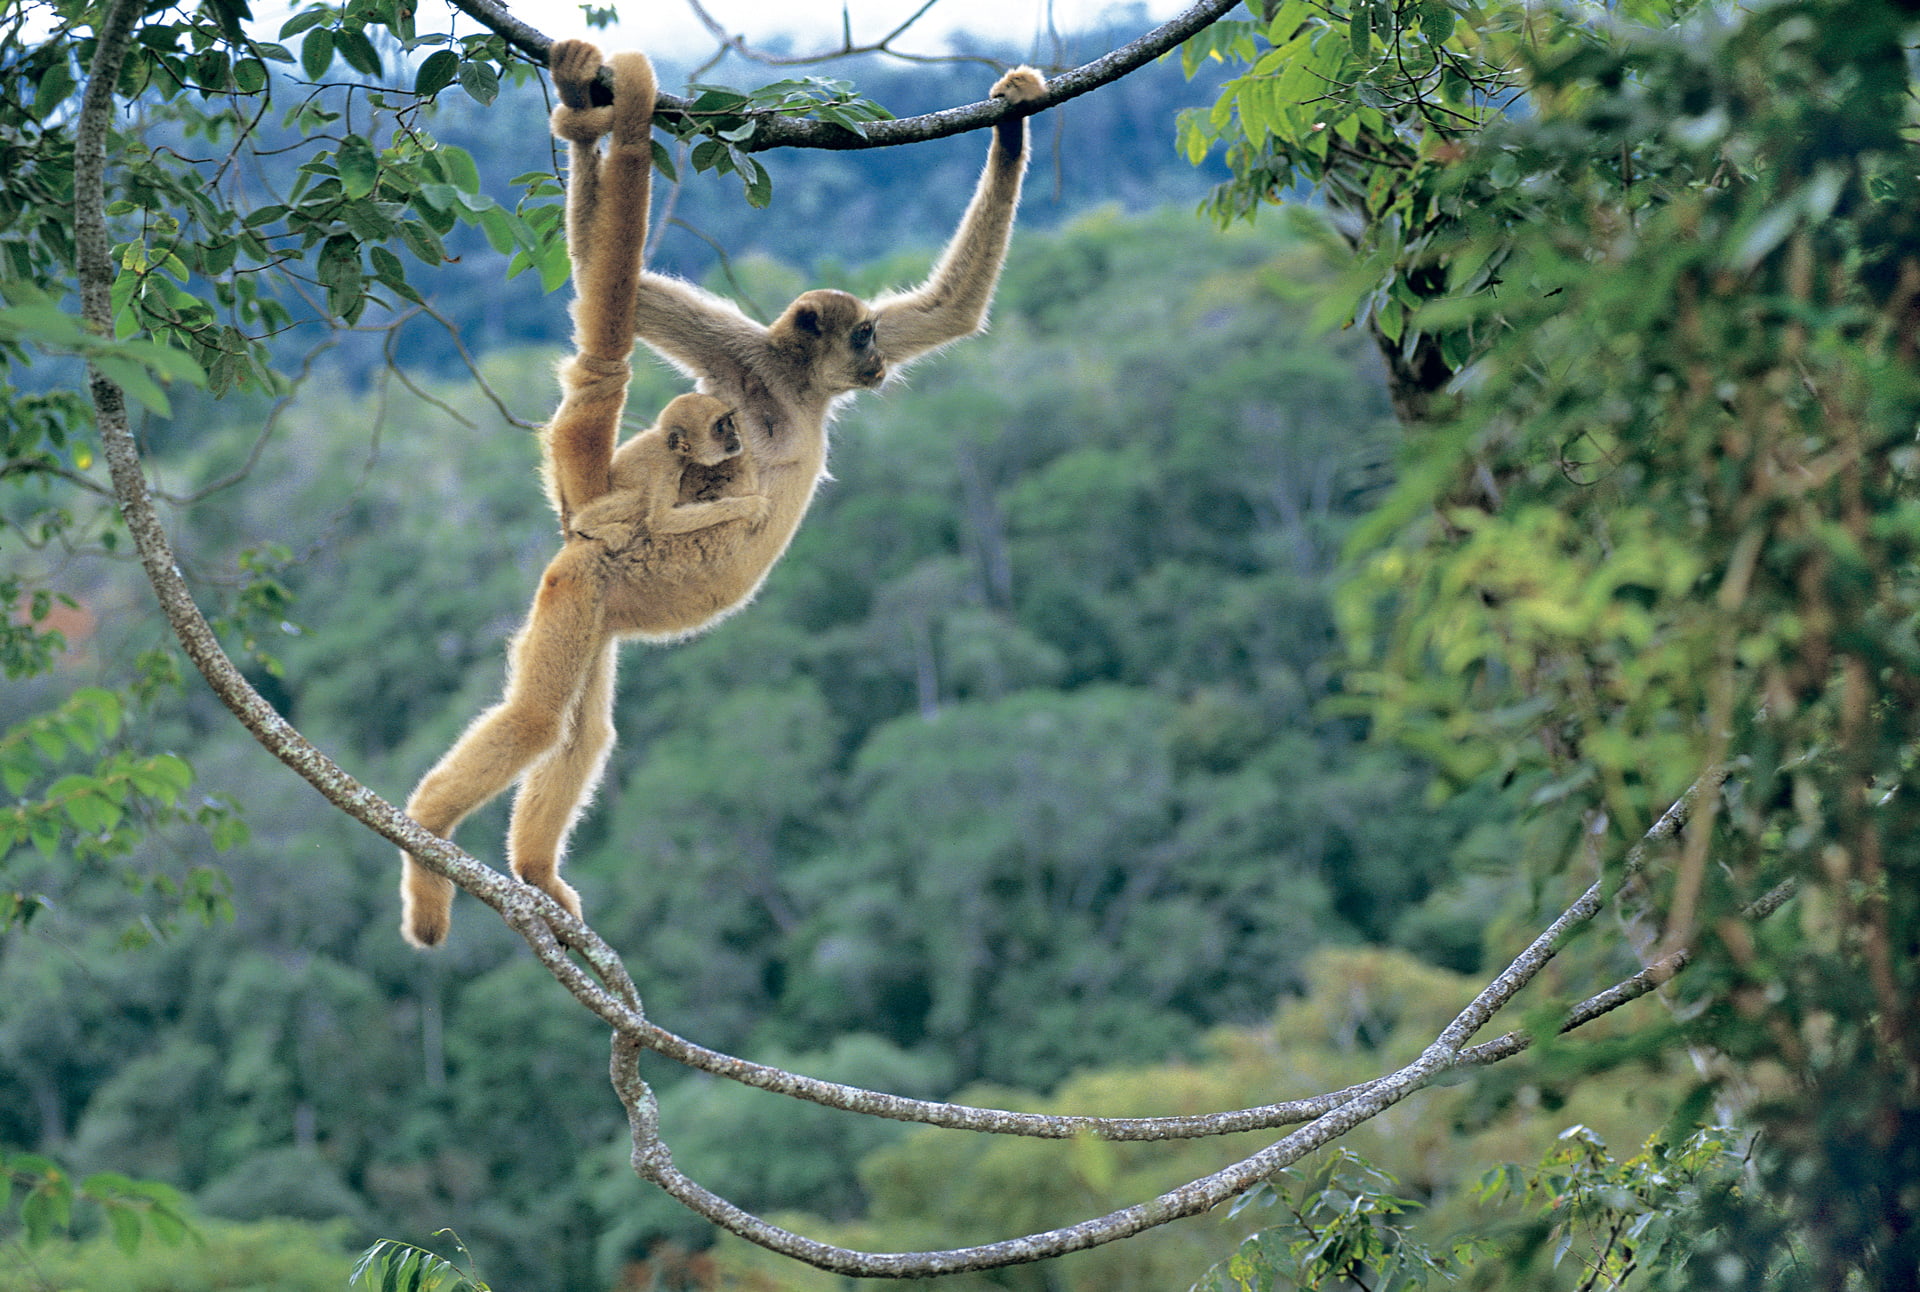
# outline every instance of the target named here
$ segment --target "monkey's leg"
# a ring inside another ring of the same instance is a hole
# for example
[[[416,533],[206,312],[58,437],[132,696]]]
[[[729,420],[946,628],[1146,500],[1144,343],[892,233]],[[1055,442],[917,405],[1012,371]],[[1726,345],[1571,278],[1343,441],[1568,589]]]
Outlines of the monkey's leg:
[[[576,891],[557,875],[568,835],[592,796],[615,738],[612,717],[617,643],[608,642],[595,658],[569,712],[561,742],[527,773],[516,795],[509,835],[508,852],[513,872],[524,881],[547,892],[576,916],[582,914]]]
[[[448,753],[424,776],[407,803],[407,814],[431,832],[447,838],[462,819],[510,785],[560,738],[563,720],[604,641],[602,580],[598,552],[582,544],[566,548],[546,569],[528,621],[513,642],[507,690],[502,700],[477,718]],[[429,947],[443,940],[450,926],[451,882],[428,871],[403,852],[403,935],[416,946]]]

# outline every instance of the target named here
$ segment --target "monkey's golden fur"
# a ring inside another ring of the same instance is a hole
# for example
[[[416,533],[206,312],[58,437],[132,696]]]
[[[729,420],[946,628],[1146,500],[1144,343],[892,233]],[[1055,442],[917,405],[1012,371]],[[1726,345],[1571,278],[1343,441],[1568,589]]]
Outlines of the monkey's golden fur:
[[[513,871],[578,914],[578,896],[556,873],[566,836],[599,777],[612,739],[614,641],[626,634],[665,639],[694,632],[743,600],[760,573],[739,568],[740,534],[763,522],[769,510],[727,405],[709,395],[688,394],[671,401],[656,424],[613,451],[629,378],[630,312],[645,241],[651,158],[652,72],[643,55],[615,56],[616,104],[592,109],[586,88],[601,65],[598,50],[581,42],[560,42],[551,62],[563,105],[554,113],[553,132],[572,142],[567,234],[575,273],[575,355],[562,366],[563,402],[543,434],[543,477],[567,538],[543,576],[530,616],[512,644],[508,686],[501,702],[480,716],[412,793],[407,812],[426,829],[447,836],[465,816],[524,775],[514,806],[508,849]],[[453,886],[403,855],[403,934],[417,946],[434,946],[447,935]],[[595,142],[609,131],[612,137],[604,160]]]
[[[1025,117],[997,123],[983,174],[957,231],[926,284],[868,304],[842,291],[808,291],[768,327],[754,322],[733,305],[690,284],[644,270],[654,82],[643,56],[615,56],[615,104],[593,108],[587,92],[601,60],[591,44],[557,42],[549,62],[563,106],[554,112],[553,133],[573,141],[567,228],[576,281],[575,357],[562,368],[563,402],[545,435],[545,481],[568,541],[545,573],[529,619],[513,642],[507,695],[477,720],[414,791],[407,812],[428,830],[445,837],[467,814],[520,778],[507,845],[513,872],[579,914],[578,896],[556,873],[565,837],[602,771],[612,737],[614,641],[624,635],[668,641],[706,627],[749,601],[793,537],[825,472],[827,425],[835,405],[856,390],[878,386],[903,364],[982,328],[1004,258],[1026,162]],[[634,335],[698,380],[698,394],[673,400],[657,425],[612,453]],[[417,946],[433,946],[446,937],[453,885],[403,856],[404,935]],[[1039,73],[1020,67],[1001,78],[991,93],[1018,104],[1045,93]],[[673,451],[676,427],[695,450],[689,458]],[[593,143],[611,129],[612,141],[603,165]]]
[[[783,552],[825,474],[828,423],[836,404],[853,392],[878,386],[906,363],[983,328],[1007,247],[1027,158],[1025,117],[1001,119],[995,126],[984,171],[958,228],[929,279],[917,289],[885,296],[869,304],[840,291],[810,291],[795,299],[770,327],[755,322],[730,302],[682,280],[642,270],[633,318],[640,340],[697,381],[697,389],[731,404],[772,506],[770,517],[751,539],[765,569]],[[1005,74],[993,87],[991,95],[1024,104],[1045,94],[1045,83],[1037,71],[1022,67]]]

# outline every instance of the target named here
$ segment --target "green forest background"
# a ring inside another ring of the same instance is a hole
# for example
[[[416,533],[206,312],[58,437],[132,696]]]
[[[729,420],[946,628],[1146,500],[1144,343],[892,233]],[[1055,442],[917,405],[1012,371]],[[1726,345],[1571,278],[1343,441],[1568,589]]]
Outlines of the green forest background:
[[[1510,877],[1517,827],[1488,801],[1435,795],[1427,769],[1369,735],[1342,697],[1333,599],[1347,530],[1392,481],[1398,439],[1371,339],[1312,321],[1339,263],[1323,225],[1278,214],[1223,230],[1194,214],[1211,178],[1173,153],[1172,112],[1217,93],[1161,64],[1047,116],[991,330],[856,405],[835,428],[831,483],[754,606],[694,643],[624,653],[616,760],[568,865],[597,929],[625,954],[654,1020],[714,1047],[900,1093],[1110,1115],[1201,1111],[1310,1093],[1370,1074],[1472,994],[1465,978],[1561,898]],[[143,743],[188,754],[201,791],[232,797],[251,837],[218,854],[206,828],[167,823],[125,862],[14,852],[9,881],[47,904],[0,946],[0,1144],[175,1184],[195,1200],[210,1246],[120,1259],[103,1244],[0,1249],[0,1287],[158,1288],[174,1260],[206,1280],[222,1260],[268,1287],[337,1286],[351,1251],[382,1235],[451,1249],[451,1228],[495,1287],[529,1291],[649,1286],[838,1287],[844,1282],[713,1242],[708,1227],[632,1178],[621,1110],[606,1088],[606,1035],[479,905],[461,901],[450,946],[422,956],[399,941],[393,850],[324,806],[192,684],[136,715]],[[555,542],[530,433],[507,423],[434,324],[416,319],[397,338],[350,336],[318,359],[294,403],[177,397],[175,418],[143,428],[161,485],[182,495],[244,469],[247,487],[216,492],[169,516],[188,569],[210,589],[254,582],[227,624],[258,685],[306,733],[396,800],[500,686],[504,645]],[[934,1245],[992,1238],[1134,1200],[1245,1150],[1240,1140],[1174,1146],[982,1142],[804,1107],[659,1065],[648,1068],[679,1163],[741,1203],[867,1246]],[[973,136],[911,150],[776,157],[773,208],[750,212],[730,180],[700,177],[681,197],[658,260],[770,312],[806,285],[869,291],[917,279],[966,200],[982,144]],[[1397,1109],[1354,1142],[1447,1216],[1482,1167],[1537,1158],[1560,1127],[1582,1121],[1630,1147],[1671,1108],[1667,1076],[1642,1069],[1565,1088],[1527,1068]],[[0,730],[95,682],[121,683],[164,631],[131,564],[9,547],[4,566],[77,599],[60,667],[0,695]],[[565,306],[474,238],[432,294],[510,410],[535,421],[552,405]],[[1254,1226],[1251,1216],[1201,1220],[1054,1265],[946,1280],[948,1287],[1183,1288]],[[439,118],[492,181],[551,164],[535,97],[523,90]],[[974,69],[853,72],[895,111],[969,99]],[[630,405],[642,420],[680,388],[670,373],[644,369]],[[497,807],[462,828],[469,849],[498,859],[504,816]],[[169,896],[198,883],[233,916],[202,925]]]

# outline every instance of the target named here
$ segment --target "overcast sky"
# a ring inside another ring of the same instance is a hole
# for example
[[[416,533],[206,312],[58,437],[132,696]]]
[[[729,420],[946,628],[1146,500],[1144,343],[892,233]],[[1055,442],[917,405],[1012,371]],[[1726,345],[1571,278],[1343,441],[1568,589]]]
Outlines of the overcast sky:
[[[1143,30],[1185,8],[1185,0],[1146,0],[1145,6],[1108,0],[937,0],[896,47],[914,53],[950,53],[950,35],[957,31],[985,34],[1025,51],[1044,50],[1049,27],[1067,35],[1093,26],[1105,15],[1125,17],[1144,6],[1145,18],[1135,18]],[[604,48],[639,47],[674,59],[698,58],[715,43],[683,0],[649,0],[608,5],[622,12],[622,25],[600,32],[589,30],[577,0],[506,0],[515,15],[554,38],[580,37],[593,39]],[[797,54],[839,45],[843,10],[839,0],[704,0],[707,11],[731,33],[743,35],[754,46],[767,46],[786,36]],[[871,43],[911,16],[924,0],[846,0],[845,12],[856,44]]]

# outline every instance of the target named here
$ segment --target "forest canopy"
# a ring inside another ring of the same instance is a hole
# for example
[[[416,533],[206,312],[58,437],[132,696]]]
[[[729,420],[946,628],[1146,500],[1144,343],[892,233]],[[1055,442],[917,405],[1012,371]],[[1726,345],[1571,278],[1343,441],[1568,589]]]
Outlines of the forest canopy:
[[[1365,1121],[1338,1149],[1235,1176],[1235,1217],[1196,1220],[1046,1265],[948,1277],[978,1287],[1540,1286],[1920,1287],[1914,808],[1914,464],[1920,300],[1911,18],[1893,4],[1802,0],[1735,15],[1644,3],[1613,14],[1291,0],[1194,18],[1183,47],[1036,117],[1041,153],[990,331],[853,409],[835,427],[832,483],[755,605],[691,644],[630,649],[617,707],[622,749],[568,866],[654,1026],[827,1082],[1044,1118],[1189,1116],[1348,1092],[1310,1115]],[[240,716],[272,744],[281,717],[373,789],[396,795],[497,688],[502,645],[555,541],[534,470],[563,320],[554,159],[489,124],[544,116],[532,39],[500,17],[423,35],[400,6],[311,6],[272,32],[220,3],[136,13],[124,71],[93,76],[113,7],[7,8],[1,218],[1,698],[0,1166],[16,1184],[0,1286],[161,1287],[155,1254],[193,1227],[205,1287],[270,1243],[294,1286],[340,1286],[343,1248],[452,1231],[497,1288],[841,1286],[728,1238],[638,1178],[599,1023],[554,985],[557,962],[521,924],[464,913],[452,945],[423,960],[393,935],[392,844],[290,782],[188,669],[133,562],[121,507],[150,490],[188,589],[265,705]],[[840,1250],[927,1252],[1111,1216],[1261,1158],[1275,1136],[1122,1144],[1109,1124],[1060,1144],[922,1129],[791,1102],[644,1054],[622,1090],[701,1183]],[[663,174],[683,181],[660,261],[768,312],[806,285],[870,292],[920,276],[970,187],[977,137],[872,151],[767,147],[880,120],[905,133],[980,94],[984,67],[907,68],[872,58],[702,107],[698,88],[663,99]],[[1055,84],[1096,55],[1139,32],[1076,37]],[[631,399],[642,420],[681,387],[652,367]],[[91,182],[106,274],[83,282]],[[498,857],[498,811],[465,827],[476,855]],[[1468,1036],[1525,985],[1500,1041]],[[132,401],[120,443],[102,384]],[[84,326],[83,285],[113,326]]]

